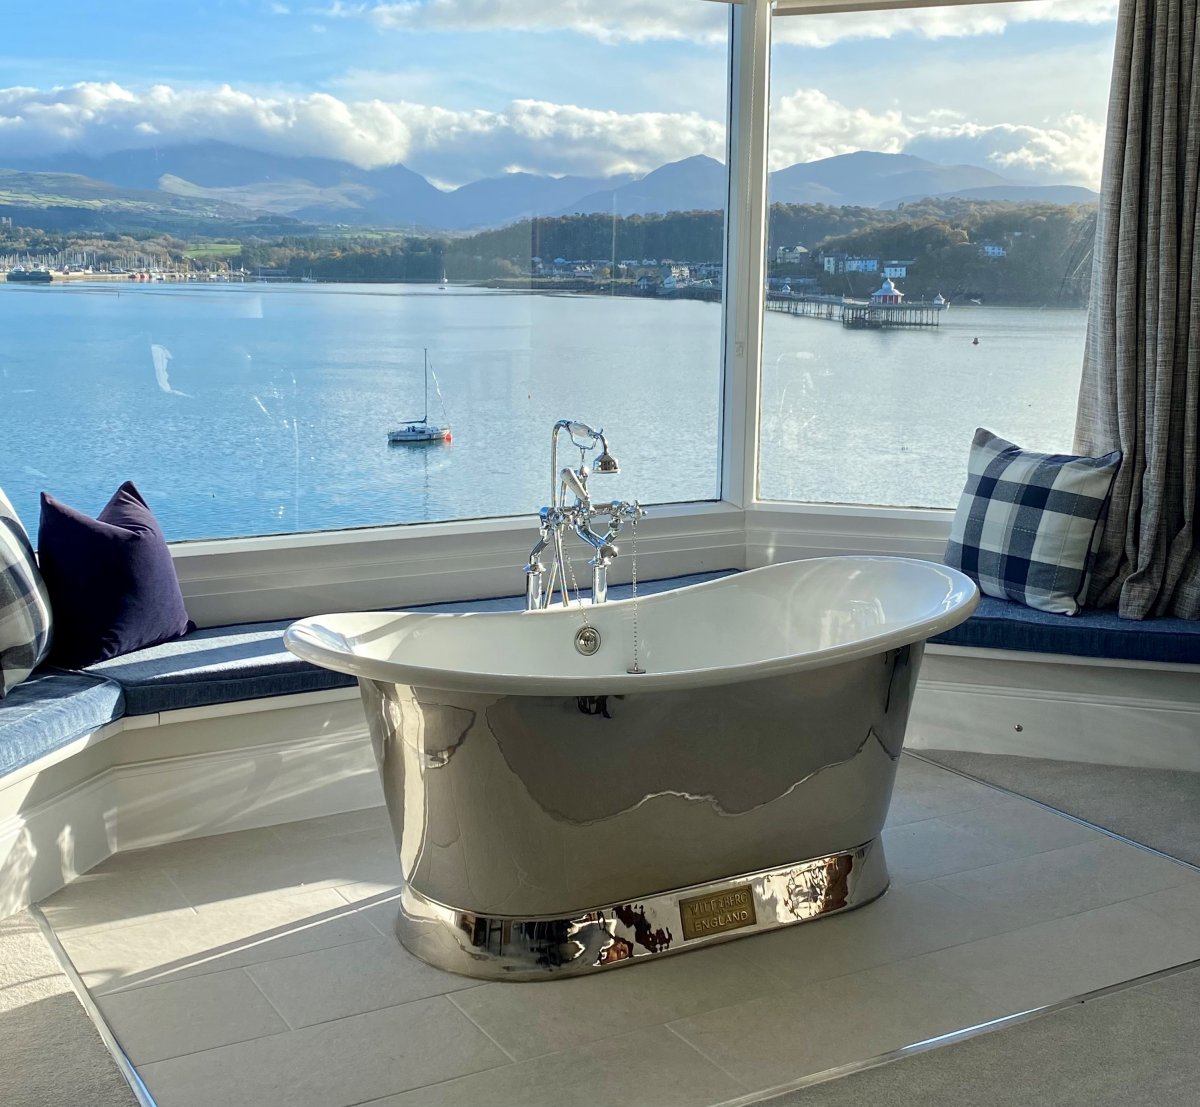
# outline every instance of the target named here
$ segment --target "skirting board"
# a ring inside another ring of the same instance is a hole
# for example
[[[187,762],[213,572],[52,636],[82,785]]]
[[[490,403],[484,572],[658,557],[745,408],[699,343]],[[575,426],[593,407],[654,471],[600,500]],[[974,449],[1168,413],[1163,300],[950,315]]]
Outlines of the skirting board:
[[[908,728],[906,747],[913,749],[946,749],[1124,766],[1200,772],[1200,668],[1106,661],[1050,655],[931,646],[927,650]]]
[[[384,801],[357,695],[352,700],[169,723],[116,735],[105,743],[112,763],[92,777],[31,805],[0,822],[0,919],[48,896],[116,852],[376,806]],[[143,757],[147,749],[182,748],[192,751],[167,758]]]

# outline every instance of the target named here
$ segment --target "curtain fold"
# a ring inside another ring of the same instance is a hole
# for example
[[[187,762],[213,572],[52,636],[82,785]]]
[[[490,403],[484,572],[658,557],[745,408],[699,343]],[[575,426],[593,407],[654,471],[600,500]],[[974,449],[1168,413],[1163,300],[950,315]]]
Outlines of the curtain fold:
[[[1200,77],[1199,0],[1121,0],[1093,266],[1090,313],[1076,427],[1076,451],[1094,455],[1120,448],[1124,460],[1115,481],[1107,525],[1094,569],[1090,601],[1136,619],[1163,614],[1200,619],[1200,553],[1197,549],[1197,470],[1200,445]]]

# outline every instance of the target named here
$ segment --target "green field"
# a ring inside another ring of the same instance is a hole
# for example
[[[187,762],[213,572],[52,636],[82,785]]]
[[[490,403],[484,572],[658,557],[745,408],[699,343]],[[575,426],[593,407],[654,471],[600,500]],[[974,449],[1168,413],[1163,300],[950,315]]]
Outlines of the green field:
[[[195,259],[214,258],[230,258],[238,256],[242,249],[241,243],[235,242],[221,242],[189,243],[186,249],[186,254]]]

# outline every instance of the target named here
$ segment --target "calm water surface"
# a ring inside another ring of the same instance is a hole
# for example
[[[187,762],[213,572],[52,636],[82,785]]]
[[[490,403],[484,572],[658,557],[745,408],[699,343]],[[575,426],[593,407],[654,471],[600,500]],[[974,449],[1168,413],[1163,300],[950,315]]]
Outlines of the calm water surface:
[[[0,284],[0,482],[30,529],[35,529],[41,490],[93,514],[123,479],[136,481],[172,539],[260,534],[532,512],[549,497],[549,427],[561,416],[603,425],[624,471],[592,482],[594,495],[657,502],[717,497],[721,319],[717,304],[576,295],[553,296],[405,286],[129,286],[76,284],[38,288]],[[937,331],[847,332],[835,323],[770,315],[766,318],[762,493],[773,498],[944,506],[957,501],[970,434],[983,424],[1034,449],[1069,448],[1084,329],[1083,313],[952,307]],[[387,429],[422,412],[422,350],[428,347],[454,437],[451,445],[388,446]]]

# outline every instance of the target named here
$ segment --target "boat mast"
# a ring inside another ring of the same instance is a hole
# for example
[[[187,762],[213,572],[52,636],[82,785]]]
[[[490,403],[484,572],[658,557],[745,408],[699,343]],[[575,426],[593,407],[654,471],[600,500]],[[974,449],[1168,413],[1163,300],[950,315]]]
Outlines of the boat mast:
[[[424,349],[424,387],[425,399],[424,416],[422,422],[427,424],[428,418],[428,369],[427,348]]]

